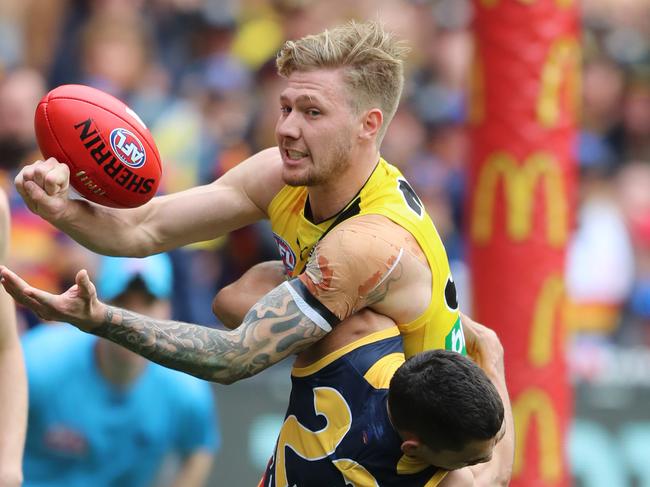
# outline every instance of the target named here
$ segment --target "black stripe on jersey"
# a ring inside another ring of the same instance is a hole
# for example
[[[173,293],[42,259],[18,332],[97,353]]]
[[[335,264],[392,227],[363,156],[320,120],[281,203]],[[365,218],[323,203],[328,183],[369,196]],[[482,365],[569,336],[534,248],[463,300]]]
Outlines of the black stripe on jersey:
[[[361,210],[360,207],[361,202],[361,198],[359,195],[348,207],[341,212],[329,228],[323,233],[319,239],[319,241],[323,239],[332,229],[344,221],[350,218],[359,214]]]
[[[330,310],[311,294],[303,282],[300,279],[296,278],[286,282],[305,302],[312,309],[326,321],[332,327],[340,323],[342,321],[336,316]]]

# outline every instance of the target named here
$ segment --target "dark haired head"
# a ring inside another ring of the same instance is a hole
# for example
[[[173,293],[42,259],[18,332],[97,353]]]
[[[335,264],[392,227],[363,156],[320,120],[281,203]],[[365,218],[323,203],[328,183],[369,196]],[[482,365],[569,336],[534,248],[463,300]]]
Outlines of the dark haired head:
[[[488,377],[475,363],[458,353],[442,350],[431,350],[416,355],[407,360],[397,371],[391,380],[388,399],[391,419],[396,429],[401,432],[408,432],[414,435],[432,451],[448,450],[459,451],[472,442],[494,439],[501,429],[504,417],[504,407],[498,392]]]

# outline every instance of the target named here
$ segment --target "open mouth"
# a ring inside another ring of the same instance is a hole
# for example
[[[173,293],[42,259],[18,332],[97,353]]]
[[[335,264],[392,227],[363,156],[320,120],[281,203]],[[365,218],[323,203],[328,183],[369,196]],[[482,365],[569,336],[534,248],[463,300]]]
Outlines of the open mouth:
[[[300,160],[301,160],[309,155],[307,152],[300,151],[292,149],[284,149],[284,154],[286,159],[290,161],[294,161],[296,162]]]

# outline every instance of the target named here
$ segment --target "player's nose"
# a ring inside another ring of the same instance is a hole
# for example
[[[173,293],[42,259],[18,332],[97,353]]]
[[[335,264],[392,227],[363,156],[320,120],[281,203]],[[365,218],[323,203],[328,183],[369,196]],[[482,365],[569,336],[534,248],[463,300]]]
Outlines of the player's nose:
[[[296,112],[292,112],[287,115],[279,119],[276,128],[277,133],[280,137],[285,138],[297,139],[300,138],[300,129],[298,117],[295,113]]]

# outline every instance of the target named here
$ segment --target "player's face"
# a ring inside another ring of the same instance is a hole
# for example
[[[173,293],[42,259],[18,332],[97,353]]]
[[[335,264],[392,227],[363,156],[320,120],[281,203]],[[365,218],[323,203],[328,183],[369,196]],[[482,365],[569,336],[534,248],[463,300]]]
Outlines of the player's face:
[[[505,426],[502,426],[501,431],[493,438],[486,440],[477,440],[470,442],[461,450],[433,450],[423,445],[418,450],[418,457],[430,464],[446,470],[453,470],[490,461],[496,444],[502,439],[505,433]]]
[[[281,112],[276,127],[276,137],[283,161],[283,178],[286,184],[297,186],[315,186],[325,184],[342,175],[349,166],[353,157],[354,141],[358,140],[357,133],[361,127],[349,103],[349,94],[346,89],[340,70],[316,70],[304,72],[294,72],[288,79],[288,84],[281,94],[280,99]]]

